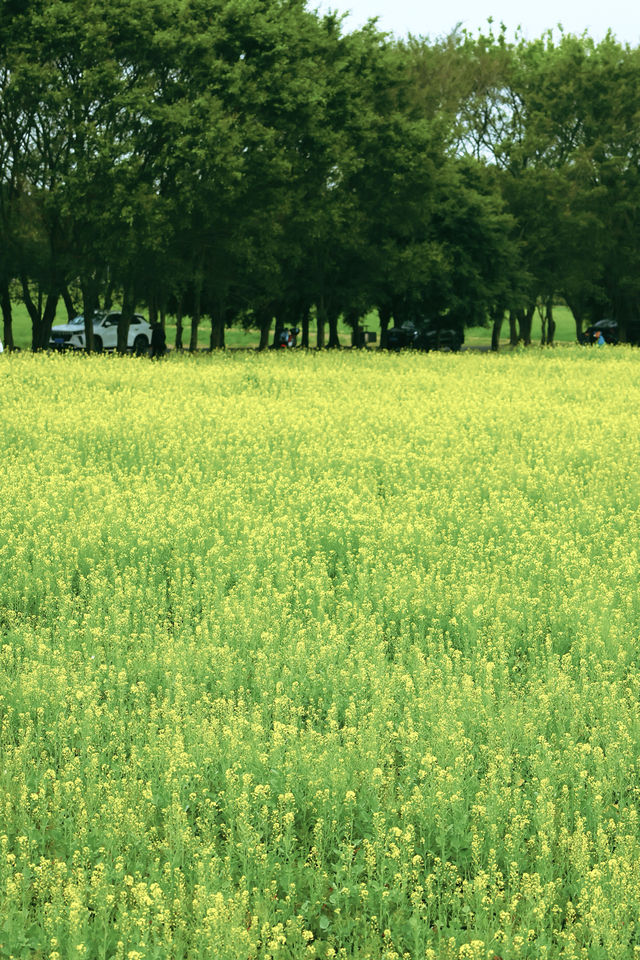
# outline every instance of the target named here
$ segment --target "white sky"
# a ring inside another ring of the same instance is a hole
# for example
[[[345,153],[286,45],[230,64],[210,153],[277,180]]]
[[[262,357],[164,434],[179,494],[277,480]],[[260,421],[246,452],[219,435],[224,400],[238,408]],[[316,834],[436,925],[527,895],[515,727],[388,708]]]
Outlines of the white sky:
[[[345,23],[345,29],[349,30],[361,26],[371,17],[379,17],[378,28],[403,36],[409,32],[435,38],[449,33],[459,22],[474,34],[480,28],[486,29],[488,17],[493,17],[495,25],[503,21],[511,37],[519,25],[525,37],[532,39],[561,22],[565,32],[581,34],[585,30],[596,40],[601,40],[610,27],[619,41],[636,47],[640,42],[640,10],[632,0],[559,0],[555,3],[551,0],[482,0],[444,0],[440,2],[423,2],[419,0],[322,0],[318,8],[323,12],[330,9],[351,13]]]

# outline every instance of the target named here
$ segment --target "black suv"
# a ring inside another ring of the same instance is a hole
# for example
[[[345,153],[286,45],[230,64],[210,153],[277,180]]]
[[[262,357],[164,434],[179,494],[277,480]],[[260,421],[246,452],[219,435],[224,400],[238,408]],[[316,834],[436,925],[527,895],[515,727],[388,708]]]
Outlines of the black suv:
[[[400,326],[389,329],[387,335],[387,349],[394,351],[398,351],[404,348],[410,348],[422,351],[428,351],[438,349],[448,349],[455,352],[459,351],[464,341],[464,335],[462,330],[442,327],[439,331],[435,324],[431,323],[417,324],[411,321],[407,321]]]

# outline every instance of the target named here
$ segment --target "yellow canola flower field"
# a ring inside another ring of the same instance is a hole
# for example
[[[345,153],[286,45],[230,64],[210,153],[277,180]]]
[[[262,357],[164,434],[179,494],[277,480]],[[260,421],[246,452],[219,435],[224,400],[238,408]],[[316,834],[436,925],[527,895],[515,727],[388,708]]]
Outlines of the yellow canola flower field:
[[[640,715],[638,549],[640,538],[640,368],[637,350],[578,348],[508,355],[248,354],[166,360],[5,355],[0,362],[0,957],[39,960],[254,960],[318,958],[473,960],[524,958],[632,958],[640,954]]]

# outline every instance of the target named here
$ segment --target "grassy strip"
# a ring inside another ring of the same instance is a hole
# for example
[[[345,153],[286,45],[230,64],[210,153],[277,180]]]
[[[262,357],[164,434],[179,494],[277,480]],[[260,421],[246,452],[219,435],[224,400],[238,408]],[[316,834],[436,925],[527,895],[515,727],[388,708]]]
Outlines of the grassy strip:
[[[13,304],[14,343],[22,349],[29,349],[31,342],[31,323],[26,309],[22,303]],[[567,307],[556,307],[555,314],[557,324],[556,343],[575,343],[575,324],[571,313]],[[236,327],[226,330],[226,344],[232,348],[254,349],[258,347],[259,335],[255,330],[245,331]],[[489,327],[472,327],[465,332],[465,341],[468,346],[488,346],[491,341],[491,331]],[[206,323],[202,323],[198,333],[198,342],[201,349],[209,346],[209,331]],[[351,330],[340,321],[339,332],[341,342],[345,347],[351,343]],[[167,337],[169,346],[174,346],[176,329],[173,319],[169,318],[167,324]],[[365,320],[368,329],[377,331],[379,336],[379,322],[375,310]],[[540,317],[536,311],[532,331],[532,342],[540,342]],[[66,314],[59,310],[56,323],[66,323]],[[187,319],[182,340],[188,342],[189,332]],[[315,327],[311,327],[311,345],[315,346]],[[501,338],[501,347],[508,347],[508,336]],[[506,322],[502,333],[508,331]]]

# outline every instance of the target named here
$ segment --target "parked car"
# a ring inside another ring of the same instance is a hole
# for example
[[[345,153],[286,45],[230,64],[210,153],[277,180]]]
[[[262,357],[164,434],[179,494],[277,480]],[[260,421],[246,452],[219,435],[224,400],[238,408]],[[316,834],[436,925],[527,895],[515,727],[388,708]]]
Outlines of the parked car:
[[[411,321],[407,321],[400,326],[389,329],[387,335],[387,348],[394,351],[398,351],[404,348],[411,348],[422,351],[428,351],[438,349],[448,349],[455,352],[459,350],[464,342],[464,335],[462,330],[451,328],[441,328],[440,330],[432,323],[417,324]]]
[[[94,348],[96,352],[115,349],[117,345],[117,332],[118,322],[121,316],[120,312],[101,312],[96,313],[93,318]],[[53,326],[49,346],[53,349],[85,349],[84,316],[78,315],[69,324]],[[139,355],[147,352],[151,341],[151,326],[141,315],[135,314],[131,320],[128,333],[127,347]]]
[[[602,319],[585,329],[580,337],[580,343],[585,344],[591,344],[596,343],[601,332],[604,338],[606,344],[616,344],[619,342],[618,333],[618,324],[616,320],[610,319]]]

